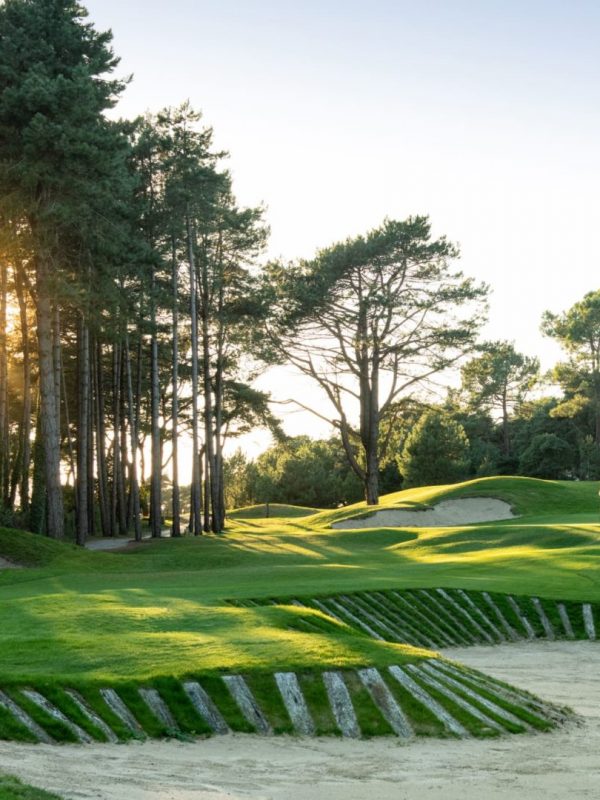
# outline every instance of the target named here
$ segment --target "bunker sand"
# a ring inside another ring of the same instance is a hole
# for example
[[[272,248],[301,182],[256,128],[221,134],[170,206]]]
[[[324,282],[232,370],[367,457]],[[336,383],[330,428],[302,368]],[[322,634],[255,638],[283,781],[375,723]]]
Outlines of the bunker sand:
[[[365,529],[377,527],[412,527],[416,528],[439,527],[451,527],[493,521],[511,519],[515,517],[510,505],[506,502],[498,499],[481,497],[482,498],[458,498],[441,501],[431,508],[414,510],[405,508],[385,508],[370,514],[332,523],[332,529]]]
[[[571,724],[555,733],[506,737],[495,740],[420,740],[407,745],[391,739],[365,741],[321,739],[265,738],[253,736],[224,736],[189,744],[172,741],[117,746],[103,745],[54,747],[8,743],[0,745],[0,769],[60,794],[67,800],[313,800],[363,800],[368,797],[380,800],[509,800],[524,796],[530,800],[597,799],[600,779],[600,646],[593,642],[528,642],[515,644],[447,650],[444,654],[554,702],[570,706],[582,716],[582,724]]]

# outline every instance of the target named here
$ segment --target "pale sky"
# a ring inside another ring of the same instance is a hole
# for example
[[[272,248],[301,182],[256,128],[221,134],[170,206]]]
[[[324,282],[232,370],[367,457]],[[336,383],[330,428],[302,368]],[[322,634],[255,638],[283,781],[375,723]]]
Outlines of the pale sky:
[[[86,4],[98,29],[113,28],[115,51],[122,57],[121,72],[135,75],[118,110],[125,117],[190,100],[214,129],[217,146],[229,150],[236,194],[242,204],[265,203],[272,232],[269,254],[290,259],[310,255],[318,248],[379,225],[383,219],[428,213],[435,231],[461,244],[463,271],[492,285],[490,322],[485,337],[514,339],[519,349],[542,358],[543,367],[552,366],[560,351],[538,333],[542,310],[562,311],[598,285],[600,209],[598,201],[600,145],[600,4],[595,0],[441,0],[356,2],[352,0],[222,0],[208,3],[201,0],[90,0]],[[280,397],[307,388],[279,374],[264,381]],[[323,433],[323,429],[299,414],[287,422],[290,432]]]

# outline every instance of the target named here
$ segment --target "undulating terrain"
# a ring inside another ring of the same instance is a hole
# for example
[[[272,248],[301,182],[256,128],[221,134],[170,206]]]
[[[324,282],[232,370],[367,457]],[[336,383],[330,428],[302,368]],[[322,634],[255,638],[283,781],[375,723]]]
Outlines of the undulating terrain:
[[[166,736],[184,739],[229,731],[304,734],[482,737],[549,729],[569,721],[571,713],[524,692],[439,657],[438,648],[541,639],[595,639],[600,626],[600,587],[598,583],[598,484],[494,477],[453,486],[410,490],[386,496],[379,510],[423,512],[444,503],[465,518],[479,509],[472,499],[502,501],[514,516],[507,519],[442,527],[367,528],[342,529],[348,520],[369,526],[372,512],[361,504],[333,511],[280,507],[243,509],[232,514],[225,535],[155,540],[109,552],[87,551],[17,531],[0,530],[0,556],[12,567],[0,570],[0,616],[4,645],[0,657],[0,737],[24,741],[107,741]]]

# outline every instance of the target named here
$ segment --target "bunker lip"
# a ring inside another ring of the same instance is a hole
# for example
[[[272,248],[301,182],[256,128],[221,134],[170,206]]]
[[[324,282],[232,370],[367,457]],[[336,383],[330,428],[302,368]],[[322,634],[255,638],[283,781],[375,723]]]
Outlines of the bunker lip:
[[[462,497],[443,500],[430,508],[412,510],[407,508],[385,508],[375,511],[367,516],[363,515],[332,523],[333,529],[353,529],[383,527],[411,527],[418,528],[441,527],[452,527],[487,522],[507,520],[517,518],[509,503],[498,498],[486,497]]]

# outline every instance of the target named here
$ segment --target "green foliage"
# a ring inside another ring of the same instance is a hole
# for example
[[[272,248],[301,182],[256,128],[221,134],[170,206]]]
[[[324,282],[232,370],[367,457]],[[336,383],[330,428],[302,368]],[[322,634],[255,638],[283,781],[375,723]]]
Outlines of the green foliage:
[[[588,406],[592,417],[592,427],[595,443],[600,448],[600,289],[588,293],[568,310],[560,315],[545,312],[542,323],[542,333],[556,339],[565,350],[568,356],[568,361],[557,365],[553,372],[554,377],[565,393],[564,401],[553,410],[554,416],[574,417]]]
[[[466,393],[472,407],[505,411],[523,402],[527,393],[534,386],[539,374],[539,360],[525,355],[516,351],[513,343],[502,341],[486,342],[478,348],[481,354],[468,362],[461,370],[463,389]]]
[[[409,436],[399,460],[399,467],[404,479],[404,487],[408,487],[453,483],[465,478],[469,468],[469,444],[464,428],[440,408],[425,412]]]
[[[254,476],[254,466],[241,449],[237,449],[234,454],[224,461],[223,470],[225,501],[226,509],[238,509],[252,504],[253,500],[252,487]]]
[[[563,479],[572,474],[576,458],[576,453],[566,441],[551,433],[536,435],[521,456],[519,467],[521,474],[550,479]]]
[[[362,495],[361,483],[348,466],[340,443],[336,440],[313,440],[306,436],[300,436],[280,443],[264,452],[248,470],[249,491],[255,503],[273,503],[309,506],[322,508],[335,507],[357,501]]]

